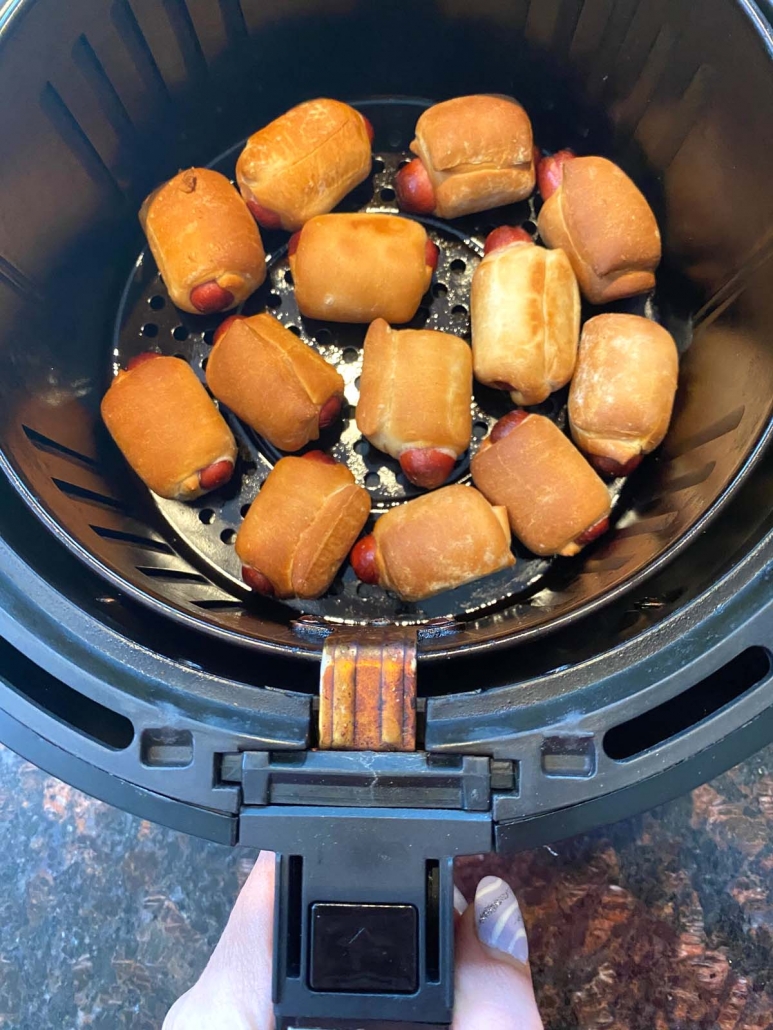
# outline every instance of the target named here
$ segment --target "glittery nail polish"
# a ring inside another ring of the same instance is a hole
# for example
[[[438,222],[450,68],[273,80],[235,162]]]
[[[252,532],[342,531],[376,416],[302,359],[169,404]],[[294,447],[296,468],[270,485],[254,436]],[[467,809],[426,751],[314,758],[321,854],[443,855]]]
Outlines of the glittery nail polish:
[[[487,947],[503,953],[521,963],[528,962],[528,942],[523,920],[517,900],[509,885],[499,877],[487,876],[480,881],[476,891],[474,905],[476,930],[481,943]]]

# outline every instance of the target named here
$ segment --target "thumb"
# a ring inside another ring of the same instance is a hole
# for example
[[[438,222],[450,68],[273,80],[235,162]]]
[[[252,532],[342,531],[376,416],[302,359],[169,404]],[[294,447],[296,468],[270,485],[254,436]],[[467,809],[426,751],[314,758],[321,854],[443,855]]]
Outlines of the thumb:
[[[274,900],[274,853],[261,852],[238,898],[225,929],[204,971],[196,984],[173,1005],[164,1022],[162,1030],[273,1030],[274,1022],[271,995],[271,974]]]
[[[505,881],[497,877],[487,876],[478,883],[474,903],[467,908],[457,923],[456,946],[455,1002],[452,1030],[538,1030],[542,1030],[542,1021],[536,1004],[528,961],[528,942],[521,912],[513,891]]]

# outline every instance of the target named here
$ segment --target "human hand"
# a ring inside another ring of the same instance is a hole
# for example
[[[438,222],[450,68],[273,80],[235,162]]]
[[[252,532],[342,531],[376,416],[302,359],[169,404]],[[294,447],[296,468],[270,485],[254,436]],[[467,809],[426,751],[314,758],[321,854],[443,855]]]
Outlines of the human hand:
[[[510,887],[498,877],[485,877],[478,885],[473,904],[468,906],[459,891],[455,889],[456,927],[455,960],[455,999],[452,1030],[543,1030],[534,995],[528,961],[528,943],[518,903]],[[274,891],[274,854],[262,851],[239,896],[219,942],[198,982],[174,1004],[163,1023],[163,1030],[274,1030],[274,1021],[271,997],[271,976]]]

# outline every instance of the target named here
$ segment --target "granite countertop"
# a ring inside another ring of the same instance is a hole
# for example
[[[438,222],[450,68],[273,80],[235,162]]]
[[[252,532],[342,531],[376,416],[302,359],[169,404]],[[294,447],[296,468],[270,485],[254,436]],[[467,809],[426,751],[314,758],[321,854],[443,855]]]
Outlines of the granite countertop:
[[[508,878],[520,896],[530,934],[535,985],[545,1024],[551,1030],[665,1030],[771,1030],[773,1023],[773,751],[772,747],[692,794],[642,816],[561,844],[511,857],[464,859],[457,876],[469,897],[479,877],[493,871]],[[169,1004],[188,987],[202,969],[256,855],[197,840],[144,822],[89,798],[29,765],[5,749],[0,754],[0,1028],[19,1030],[158,1030]]]

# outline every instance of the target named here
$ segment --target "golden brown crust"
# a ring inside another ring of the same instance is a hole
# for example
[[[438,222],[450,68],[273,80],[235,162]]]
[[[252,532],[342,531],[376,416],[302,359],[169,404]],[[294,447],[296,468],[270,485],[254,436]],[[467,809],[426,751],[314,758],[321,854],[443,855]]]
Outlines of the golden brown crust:
[[[392,509],[379,518],[375,526],[376,556],[380,585],[408,601],[418,601],[513,565],[515,560],[510,550],[510,536],[495,510],[476,489],[458,484],[441,488]]]
[[[219,460],[236,458],[236,443],[227,425],[193,371],[186,362],[178,358],[158,356],[116,376],[102,401],[101,410],[104,422],[129,464],[152,491],[165,498],[190,500],[201,494],[202,490],[187,482],[200,470]]]
[[[573,439],[587,453],[609,458],[623,465],[641,454],[647,454],[662,442],[669,425],[678,378],[678,355],[674,339],[663,327],[645,317],[623,314],[602,314],[588,321],[583,328],[577,368],[569,394],[569,417]]]
[[[396,458],[406,450],[416,448],[442,448],[457,458],[468,448],[471,435],[472,363],[470,348],[461,338],[451,334],[427,330],[394,330],[381,318],[370,325],[364,344],[362,373],[356,419],[359,430],[374,446]]]
[[[281,450],[296,451],[319,436],[319,415],[322,407],[333,395],[343,397],[344,381],[338,372],[319,354],[300,340],[271,315],[261,314],[249,318],[234,320],[217,341],[209,357],[206,370],[207,382],[214,395],[257,432]]]
[[[280,217],[282,229],[293,232],[315,215],[331,211],[345,195],[369,175],[371,167],[371,147],[363,116],[350,106],[335,100],[320,98],[296,106],[251,136],[237,161],[236,178],[245,201],[254,200]]]
[[[565,249],[583,293],[591,303],[604,303],[653,289],[655,284],[654,272],[661,258],[661,240],[656,220],[646,200],[630,178],[615,164],[601,157],[585,157],[572,160],[563,165],[563,183],[543,206],[538,221],[540,234],[548,247]]]
[[[580,299],[578,286],[568,258],[561,249],[550,251],[526,242],[516,242],[487,254],[472,276],[471,309],[474,373],[477,380],[487,385],[506,383],[514,387],[511,396],[516,404],[530,405],[539,403],[570,380],[575,367],[580,321]]]
[[[491,503],[506,506],[512,531],[530,550],[539,555],[572,554],[578,552],[577,538],[610,513],[610,499],[606,486],[571,442],[547,417],[531,414],[508,434],[489,446],[481,449],[471,462],[473,482]]]
[[[192,168],[183,171],[154,191],[143,203],[139,217],[155,260],[173,303],[186,312],[198,313],[190,300],[191,289],[211,280],[234,295],[233,307],[243,302],[264,280],[266,275],[265,256],[257,225],[240,196],[225,176],[208,169]]]
[[[278,598],[315,598],[326,591],[365,523],[370,512],[370,498],[367,491],[357,485],[350,471],[341,464],[330,465],[302,458],[286,457],[278,462],[263,484],[240,528],[235,543],[236,552],[243,564],[259,571],[270,580]]]
[[[452,99],[430,107],[419,118],[411,148],[422,160],[435,190],[435,214],[443,218],[452,218],[522,200],[533,192],[535,180],[531,123],[525,111],[514,99],[492,95],[472,95]]]
[[[418,222],[387,214],[323,214],[308,221],[300,234],[297,249],[290,259],[298,307],[306,317],[345,322],[369,322],[381,317],[391,323],[404,323],[413,317],[430,283],[433,269],[426,263],[427,234]]]

